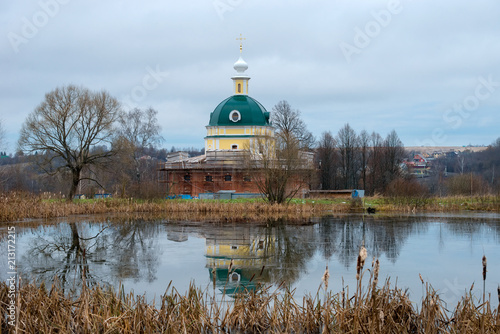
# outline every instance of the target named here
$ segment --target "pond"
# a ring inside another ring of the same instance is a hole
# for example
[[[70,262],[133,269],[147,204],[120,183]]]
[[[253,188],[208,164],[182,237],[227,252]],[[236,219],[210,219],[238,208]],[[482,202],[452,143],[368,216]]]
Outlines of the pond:
[[[356,262],[360,246],[364,244],[369,254],[365,268],[370,270],[373,257],[380,260],[379,287],[388,278],[392,284],[407,290],[412,301],[419,302],[422,296],[422,284],[419,275],[438,292],[451,309],[474,283],[474,293],[477,298],[483,295],[482,256],[486,255],[488,263],[486,294],[491,294],[492,305],[498,305],[497,288],[500,282],[500,215],[489,213],[456,214],[386,215],[343,215],[322,217],[296,222],[280,220],[217,223],[209,220],[188,221],[184,220],[81,217],[39,224],[16,223],[16,261],[21,279],[51,282],[56,278],[68,292],[80,289],[83,276],[87,283],[123,287],[124,291],[146,296],[149,301],[164,294],[169,282],[182,294],[192,284],[207,290],[214,288],[220,294],[232,294],[243,286],[251,290],[259,283],[275,286],[287,286],[295,290],[296,298],[317,293],[326,265],[330,274],[329,289],[336,293],[346,286],[355,291]],[[7,224],[0,227],[0,249],[7,249]],[[8,280],[7,270],[1,270],[0,279]],[[7,256],[1,258],[2,268],[7,268]],[[232,260],[233,274],[228,277],[228,268]],[[369,274],[365,273],[365,286]]]

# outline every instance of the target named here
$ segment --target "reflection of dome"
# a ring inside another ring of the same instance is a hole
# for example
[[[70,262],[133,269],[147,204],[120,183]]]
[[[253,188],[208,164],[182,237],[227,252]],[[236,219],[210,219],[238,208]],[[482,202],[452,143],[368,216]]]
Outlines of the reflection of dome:
[[[221,102],[210,115],[210,121],[208,126],[269,126],[269,118],[270,114],[266,110],[259,102],[247,95],[234,95]],[[234,117],[235,113],[232,111],[237,111],[240,117]]]

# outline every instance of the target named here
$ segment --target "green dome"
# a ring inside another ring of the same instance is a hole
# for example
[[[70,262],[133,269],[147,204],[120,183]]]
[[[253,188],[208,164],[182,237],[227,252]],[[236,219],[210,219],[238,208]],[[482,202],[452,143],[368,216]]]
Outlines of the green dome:
[[[269,119],[270,114],[266,110],[258,101],[246,95],[234,95],[221,102],[210,115],[210,121],[208,126],[270,126]]]

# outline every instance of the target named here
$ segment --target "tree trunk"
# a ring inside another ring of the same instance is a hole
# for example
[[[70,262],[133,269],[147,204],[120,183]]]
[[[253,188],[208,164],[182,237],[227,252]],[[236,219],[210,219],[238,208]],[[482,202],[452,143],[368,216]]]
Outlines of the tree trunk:
[[[68,196],[67,201],[72,201],[75,195],[80,181],[80,177],[81,169],[72,169],[72,181],[70,191]]]

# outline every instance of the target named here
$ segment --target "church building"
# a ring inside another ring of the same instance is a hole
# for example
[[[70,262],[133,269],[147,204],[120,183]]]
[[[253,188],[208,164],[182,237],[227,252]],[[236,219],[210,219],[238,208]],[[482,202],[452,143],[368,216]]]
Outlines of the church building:
[[[268,153],[274,150],[274,139],[275,131],[270,120],[270,114],[263,105],[249,95],[249,83],[250,77],[245,73],[248,66],[241,56],[242,46],[240,42],[240,56],[233,66],[236,72],[231,78],[233,82],[233,94],[218,104],[210,114],[205,137],[205,155],[190,157],[184,152],[169,153],[166,163],[160,168],[160,182],[166,183],[167,196],[181,196],[187,198],[226,198],[232,194],[236,194],[241,197],[253,197],[260,196],[259,188],[253,179],[259,175],[257,170],[249,168],[248,159],[258,159],[265,149]]]

